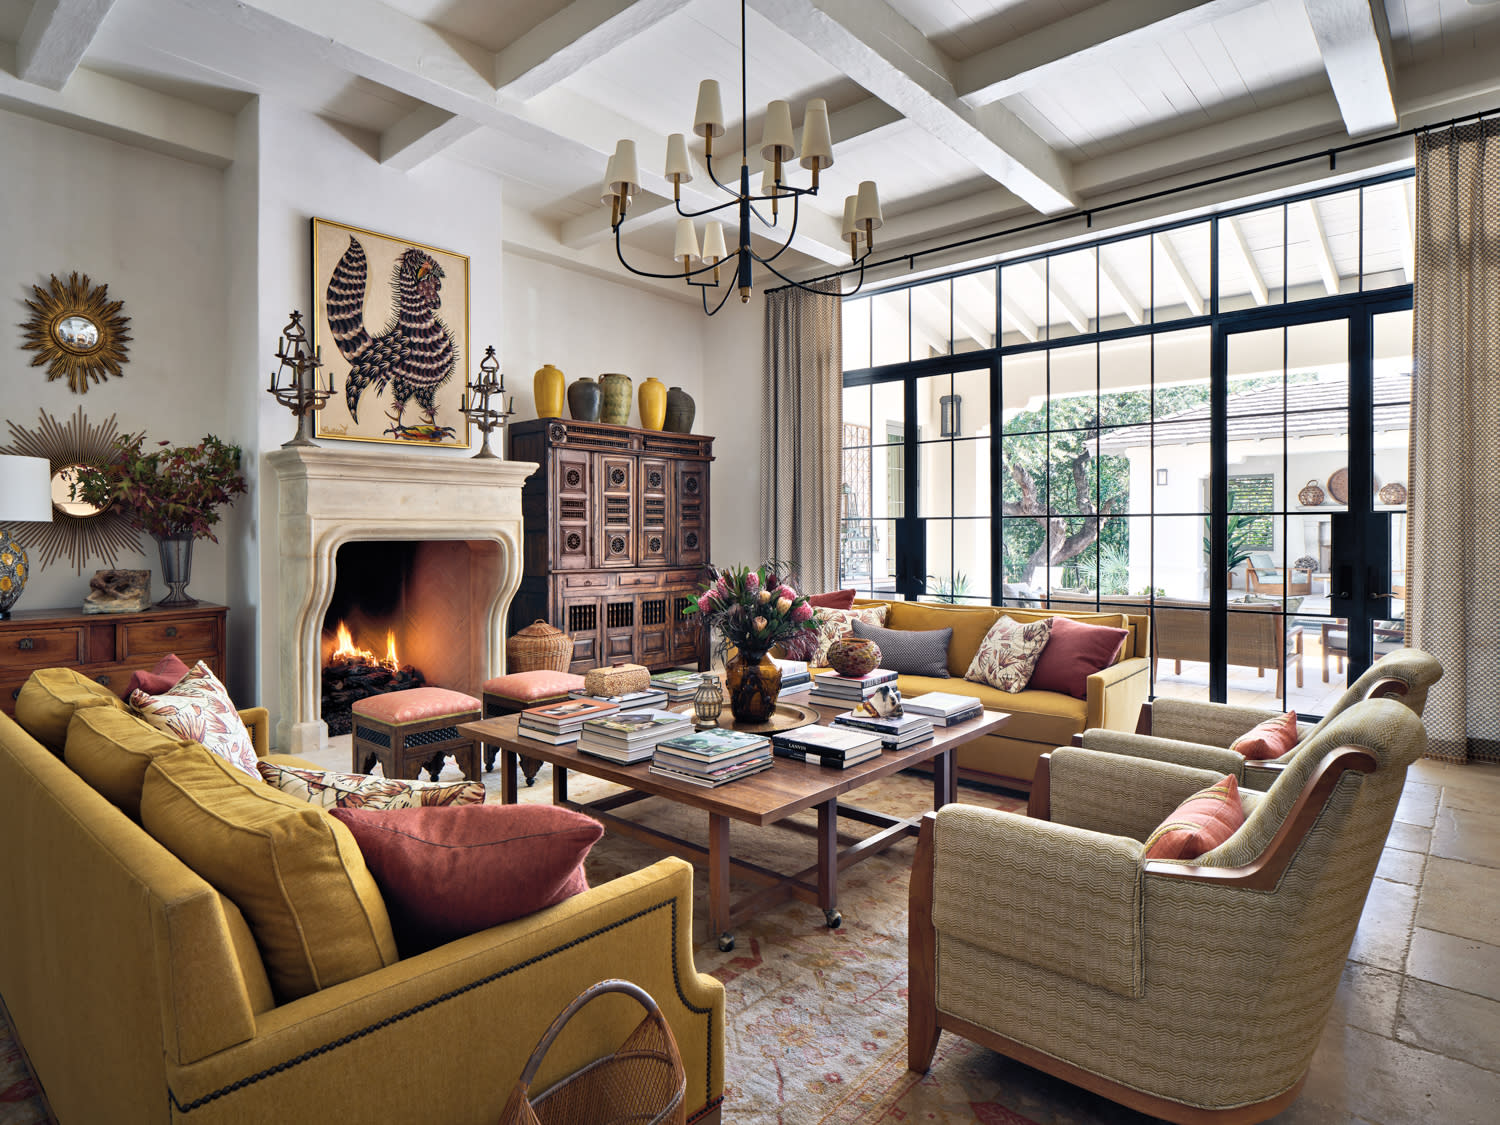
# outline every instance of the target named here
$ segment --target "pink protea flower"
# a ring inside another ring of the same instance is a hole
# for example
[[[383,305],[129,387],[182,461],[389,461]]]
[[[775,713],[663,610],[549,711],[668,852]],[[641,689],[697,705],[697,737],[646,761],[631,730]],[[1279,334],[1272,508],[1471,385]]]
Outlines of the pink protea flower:
[[[807,621],[812,617],[814,611],[810,603],[805,602],[792,609],[790,616],[792,621],[800,623]]]
[[[796,591],[787,584],[781,584],[777,591],[778,597],[789,600],[795,600],[798,596]]]
[[[783,596],[778,599],[776,605],[777,611],[784,615],[789,611],[792,605],[792,599]]]
[[[747,573],[745,580],[745,587],[748,592],[754,592],[758,590],[760,585],[758,576],[753,570]]]
[[[700,613],[708,613],[717,607],[713,597],[713,591],[702,594],[697,601],[698,608]]]

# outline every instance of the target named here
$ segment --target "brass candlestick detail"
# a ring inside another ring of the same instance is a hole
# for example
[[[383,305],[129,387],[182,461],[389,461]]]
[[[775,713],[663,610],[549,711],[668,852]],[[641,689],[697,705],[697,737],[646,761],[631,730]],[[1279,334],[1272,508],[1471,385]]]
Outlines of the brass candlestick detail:
[[[486,347],[485,355],[479,364],[481,375],[467,386],[468,393],[461,402],[459,411],[483,433],[483,443],[475,458],[499,459],[490,446],[490,432],[498,427],[503,429],[507,419],[514,414],[512,395],[508,408],[506,403],[505,388],[493,345]],[[499,409],[490,407],[490,399],[498,395]]]
[[[325,386],[318,386],[317,369],[322,366],[319,353],[308,350],[306,333],[301,324],[301,311],[292,311],[289,324],[283,329],[276,356],[280,362],[278,369],[272,373],[268,390],[280,405],[289,408],[298,419],[297,434],[281,447],[318,446],[312,435],[312,412],[322,408],[333,392],[331,372],[327,373]]]

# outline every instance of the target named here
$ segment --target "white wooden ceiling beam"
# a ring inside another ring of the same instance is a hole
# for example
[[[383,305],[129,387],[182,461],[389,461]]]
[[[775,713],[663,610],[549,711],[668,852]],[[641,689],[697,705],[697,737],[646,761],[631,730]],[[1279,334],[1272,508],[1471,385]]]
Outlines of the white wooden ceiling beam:
[[[1324,66],[1350,137],[1395,127],[1398,120],[1391,84],[1392,66],[1388,27],[1382,5],[1363,0],[1304,0],[1305,9],[1322,55]]]
[[[1090,319],[1084,311],[1052,277],[1046,262],[1039,260],[1029,262],[1027,267],[1043,287],[1049,298],[1049,302],[1057,307],[1077,331],[1087,333],[1090,329]],[[1049,310],[1048,319],[1050,324],[1051,318]]]
[[[1027,340],[1033,343],[1038,342],[1040,335],[1039,328],[1029,317],[1014,298],[1002,293],[1001,300],[1001,311],[1004,317],[1010,320],[1013,327]]]
[[[424,105],[410,113],[380,135],[379,158],[382,164],[404,171],[409,171],[442,152],[461,139],[481,129],[478,123],[434,106]]]
[[[686,6],[692,0],[575,0],[495,55],[494,82],[496,88],[520,100],[528,100],[630,40],[654,28],[660,22]]]
[[[964,338],[973,339],[982,349],[995,346],[993,320],[995,313],[993,302],[981,313],[974,308],[969,299],[970,287],[959,285],[956,280],[953,289],[953,311],[955,334],[962,332]]]
[[[1225,237],[1228,245],[1237,257],[1246,276],[1250,292],[1257,306],[1265,306],[1269,300],[1269,291],[1265,281],[1245,240],[1242,230],[1236,217],[1230,216],[1220,223],[1220,230]]]
[[[749,4],[776,26],[814,48],[828,62],[1043,213],[1063,212],[1075,205],[1067,163],[1013,113],[997,103],[974,110],[958,97],[951,82],[952,62],[883,0],[749,0]]]
[[[1327,240],[1326,233],[1313,200],[1305,200],[1298,203],[1290,204],[1288,209],[1295,213],[1300,213],[1300,219],[1326,292],[1330,296],[1338,295],[1340,288],[1340,277]]]
[[[959,96],[972,106],[985,105],[1081,69],[1099,65],[1105,56],[1149,45],[1165,37],[1262,2],[1258,0],[1109,0],[981,52],[955,66],[954,84]]]
[[[22,80],[56,91],[61,91],[81,62],[115,0],[35,0],[16,44],[16,73]]]
[[[1204,297],[1190,276],[1176,250],[1164,233],[1157,233],[1152,236],[1155,253],[1159,263],[1157,269],[1164,264],[1168,276],[1173,279],[1183,298],[1184,302],[1195,316],[1205,315],[1206,307]]]
[[[1145,312],[1142,303],[1134,297],[1129,288],[1111,264],[1096,250],[1095,254],[1101,287],[1109,290],[1122,306],[1126,316],[1135,325],[1144,324]]]

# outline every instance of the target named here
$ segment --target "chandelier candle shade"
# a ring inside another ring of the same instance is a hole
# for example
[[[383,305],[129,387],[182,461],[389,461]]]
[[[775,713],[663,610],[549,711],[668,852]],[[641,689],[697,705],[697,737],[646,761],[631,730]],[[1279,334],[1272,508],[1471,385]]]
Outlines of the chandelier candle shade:
[[[24,589],[30,570],[29,559],[25,550],[4,525],[8,522],[50,522],[52,517],[51,482],[52,472],[50,463],[46,458],[0,454],[0,620],[8,619],[12,608]]]
[[[752,194],[746,92],[745,1],[741,0],[741,130],[746,142],[742,151],[737,185],[725,184],[714,169],[713,144],[727,132],[718,81],[706,79],[700,84],[693,126],[693,134],[702,140],[706,174],[729,199],[694,210],[683,209],[682,188],[695,180],[686,137],[678,132],[667,137],[664,177],[671,182],[677,219],[671,255],[680,273],[661,273],[638,269],[625,260],[621,238],[622,227],[641,185],[635,141],[622,138],[607,163],[601,201],[609,207],[619,262],[637,276],[669,279],[679,277],[700,290],[705,313],[715,315],[736,287],[742,302],[748,302],[754,286],[753,263],[758,262],[784,283],[815,292],[783,273],[772,263],[795,239],[802,197],[818,195],[822,171],[835,163],[827,104],[822,98],[809,98],[804,111],[800,159],[790,103],[779,99],[768,103],[758,151],[764,166],[758,194]],[[865,180],[844,202],[842,236],[849,243],[851,262],[860,267],[856,293],[863,283],[865,262],[873,249],[874,233],[883,223],[876,183]],[[760,235],[775,239],[783,201],[790,201],[791,216],[777,250],[762,256],[751,247],[752,217],[761,224]],[[732,252],[726,245],[723,221],[706,218],[701,245],[694,220],[732,209],[738,221],[736,244]],[[790,164],[796,159],[810,174],[810,185],[802,188],[789,182]],[[734,281],[710,307],[709,290],[720,290],[723,267],[733,270]]]

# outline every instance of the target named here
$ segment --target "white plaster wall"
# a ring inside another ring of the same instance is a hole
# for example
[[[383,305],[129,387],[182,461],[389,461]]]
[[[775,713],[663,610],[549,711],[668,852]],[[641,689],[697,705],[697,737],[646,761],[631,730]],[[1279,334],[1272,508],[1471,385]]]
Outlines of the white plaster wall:
[[[712,562],[721,565],[754,565],[766,558],[767,550],[760,496],[760,460],[765,419],[765,299],[758,290],[747,305],[732,297],[712,319],[697,311],[706,340],[704,392],[698,397],[699,431],[716,436],[711,496],[712,530]]]
[[[223,172],[0,110],[0,263],[5,264],[0,293],[0,416],[34,431],[42,409],[66,425],[80,406],[92,424],[115,416],[121,432],[146,431],[149,439],[189,445],[211,432],[234,442],[243,439],[223,392],[230,364],[226,317]],[[47,382],[46,368],[29,366],[34,353],[20,349],[33,283],[46,287],[53,273],[64,279],[74,270],[107,287],[111,300],[123,300],[131,339],[123,376],[92,384],[84,395],[70,391],[65,378]],[[110,564],[91,558],[78,575],[65,557],[33,573],[18,609],[72,608],[81,604],[94,571]],[[231,515],[217,528],[221,544],[197,543],[189,593],[207,601],[234,603],[226,571],[237,520]],[[142,536],[143,553],[117,556],[115,566],[153,570],[153,597],[166,596],[154,543]],[[10,444],[10,427],[0,427],[0,444]]]

